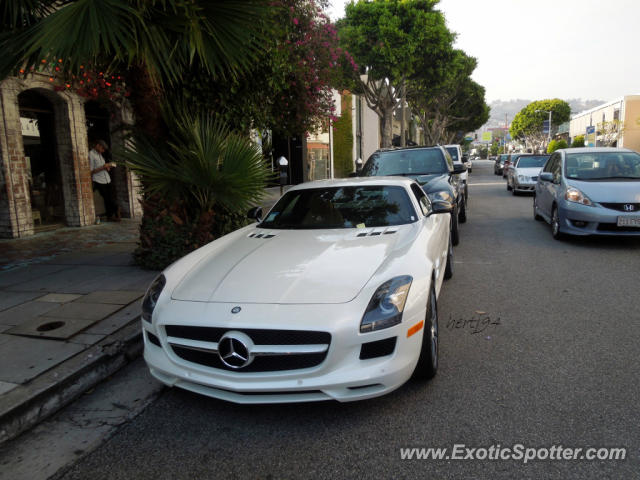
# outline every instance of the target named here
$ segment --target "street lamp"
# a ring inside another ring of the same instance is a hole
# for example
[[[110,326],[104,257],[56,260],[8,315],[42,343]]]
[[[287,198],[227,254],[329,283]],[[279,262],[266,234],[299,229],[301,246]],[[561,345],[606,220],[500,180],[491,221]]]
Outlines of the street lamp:
[[[536,113],[542,112],[544,113],[548,113],[549,117],[548,137],[548,140],[550,143],[551,139],[551,131],[552,125],[551,127],[552,115],[552,111],[539,110],[535,110]]]

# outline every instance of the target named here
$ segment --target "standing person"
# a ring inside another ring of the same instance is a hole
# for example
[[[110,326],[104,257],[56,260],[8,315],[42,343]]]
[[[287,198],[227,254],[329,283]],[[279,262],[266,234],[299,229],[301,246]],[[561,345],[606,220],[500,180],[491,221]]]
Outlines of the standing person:
[[[89,153],[90,168],[92,176],[93,190],[98,190],[104,201],[107,218],[112,221],[119,221],[117,214],[117,207],[113,199],[110,186],[111,178],[108,172],[116,165],[112,162],[106,163],[102,154],[108,150],[108,146],[104,140],[97,140]]]

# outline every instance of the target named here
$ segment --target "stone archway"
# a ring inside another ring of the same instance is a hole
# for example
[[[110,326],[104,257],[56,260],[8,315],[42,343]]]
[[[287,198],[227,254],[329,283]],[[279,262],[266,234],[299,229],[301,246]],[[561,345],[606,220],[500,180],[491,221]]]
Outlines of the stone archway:
[[[20,237],[34,234],[34,224],[29,173],[30,169],[25,158],[25,150],[22,135],[19,98],[21,94],[44,97],[53,110],[55,152],[59,168],[64,206],[64,222],[70,226],[81,226],[93,224],[95,217],[88,160],[87,138],[83,103],[80,97],[70,92],[57,92],[46,76],[36,74],[26,79],[10,78],[0,83],[0,114],[2,118],[0,124],[0,193],[0,237]]]

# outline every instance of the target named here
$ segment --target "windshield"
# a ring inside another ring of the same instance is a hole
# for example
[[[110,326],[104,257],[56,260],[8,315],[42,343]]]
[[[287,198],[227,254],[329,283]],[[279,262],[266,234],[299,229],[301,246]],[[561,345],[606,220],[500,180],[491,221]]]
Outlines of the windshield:
[[[507,159],[509,155],[507,154],[501,154],[499,157],[499,162],[502,164],[504,164],[506,159]]]
[[[565,166],[565,176],[570,179],[590,181],[591,180],[611,180],[640,179],[640,155],[634,152],[590,152],[586,153],[571,153],[566,155]]]
[[[375,153],[368,159],[361,172],[360,176],[386,176],[390,175],[401,176],[412,176],[449,172],[447,164],[441,150],[437,148],[429,149],[421,149],[388,151]]]
[[[412,223],[418,219],[406,190],[399,186],[346,186],[344,187],[335,187],[295,190],[288,192],[277,202],[264,221],[260,223],[259,228],[292,229],[327,229],[380,227]]]
[[[516,164],[517,168],[530,168],[543,167],[546,162],[550,156],[548,155],[535,155],[531,156],[523,156],[519,158]]]
[[[458,157],[458,151],[457,147],[445,147],[448,152],[451,156],[454,162],[457,162],[461,160]]]

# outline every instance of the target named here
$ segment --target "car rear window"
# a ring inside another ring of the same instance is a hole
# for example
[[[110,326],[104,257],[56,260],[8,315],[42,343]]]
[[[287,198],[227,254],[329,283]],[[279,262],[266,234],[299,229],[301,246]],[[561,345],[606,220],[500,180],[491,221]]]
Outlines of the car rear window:
[[[530,156],[520,156],[516,164],[516,168],[528,168],[543,167],[546,162],[551,155],[534,155]]]
[[[436,147],[432,149],[400,150],[379,152],[374,154],[368,159],[361,172],[361,176],[413,176],[449,172],[448,167],[442,151]]]
[[[458,151],[457,147],[445,147],[451,156],[454,162],[456,162],[460,161],[458,157]]]
[[[417,221],[417,216],[406,190],[400,186],[346,186],[295,190],[289,191],[279,200],[259,227],[274,229],[326,229],[379,227],[406,224]]]

